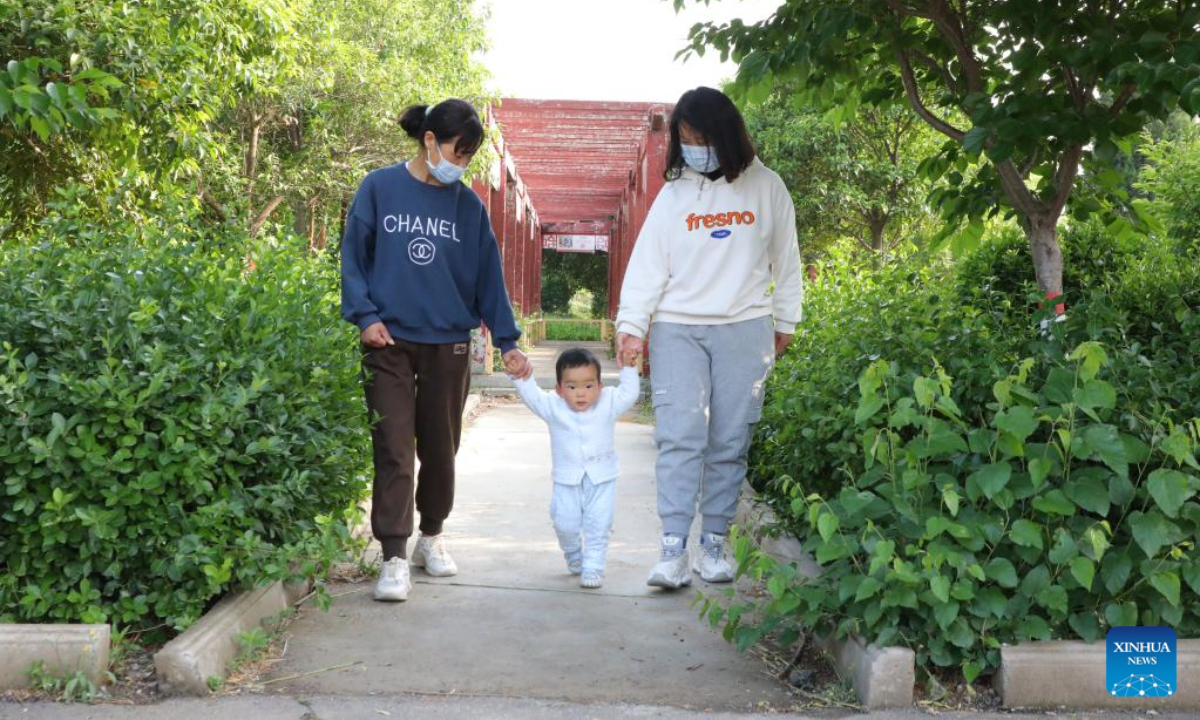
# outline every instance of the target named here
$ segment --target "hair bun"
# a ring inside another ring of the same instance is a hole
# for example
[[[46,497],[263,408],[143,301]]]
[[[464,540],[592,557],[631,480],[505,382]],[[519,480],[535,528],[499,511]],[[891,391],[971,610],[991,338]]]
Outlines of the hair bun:
[[[408,136],[414,139],[420,140],[425,122],[429,106],[417,104],[409,107],[404,110],[399,121],[401,127]]]

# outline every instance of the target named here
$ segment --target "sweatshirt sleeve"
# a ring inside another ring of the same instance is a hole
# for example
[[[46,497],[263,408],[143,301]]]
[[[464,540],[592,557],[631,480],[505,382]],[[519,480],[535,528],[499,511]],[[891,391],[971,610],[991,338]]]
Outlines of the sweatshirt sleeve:
[[[533,378],[517,379],[509,376],[517,390],[524,404],[538,417],[548,422],[551,414],[551,396],[549,392],[541,389]]]
[[[621,290],[619,308],[616,322],[617,330],[643,339],[649,330],[650,320],[660,301],[669,279],[669,260],[668,239],[660,217],[667,202],[663,191],[656,199],[636,241],[628,264]]]
[[[358,192],[347,216],[341,255],[341,272],[342,286],[341,303],[342,315],[345,320],[354,324],[361,330],[381,321],[378,308],[371,299],[369,281],[373,263],[375,246],[375,232],[373,204],[369,189],[364,181]]]
[[[794,204],[785,186],[780,180],[777,185],[776,198],[773,204],[777,214],[774,224],[775,231],[771,241],[769,252],[772,278],[774,283],[773,310],[776,332],[792,335],[802,316],[803,289]]]
[[[517,347],[517,341],[521,335],[521,331],[517,326],[513,315],[511,303],[506,289],[500,253],[487,213],[481,210],[482,245],[480,251],[481,263],[477,282],[476,295],[480,314],[492,335],[495,343],[504,354]]]
[[[614,420],[632,408],[636,402],[640,393],[640,382],[637,367],[622,367],[619,372],[619,384],[615,391],[613,401],[613,412]]]

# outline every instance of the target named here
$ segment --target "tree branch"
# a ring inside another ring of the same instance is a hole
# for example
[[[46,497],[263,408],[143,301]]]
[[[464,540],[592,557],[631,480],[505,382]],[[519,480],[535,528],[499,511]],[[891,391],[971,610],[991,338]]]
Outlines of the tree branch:
[[[1124,108],[1133,95],[1136,90],[1136,85],[1131,84],[1125,86],[1120,96],[1117,97],[1110,109],[1110,115],[1114,117],[1120,113]]]
[[[1022,178],[1027,178],[1032,169],[1040,158],[1041,151],[1041,147],[1036,147],[1030,155],[1025,165],[1021,169],[1020,174]]]
[[[910,62],[904,50],[897,45],[896,52],[901,68],[901,74],[904,87],[911,104],[919,116],[932,127],[943,134],[961,143],[966,134],[935,115],[925,106],[920,97]]]
[[[1065,151],[1060,159],[1058,167],[1055,173],[1054,183],[1056,194],[1051,204],[1050,208],[1053,217],[1057,218],[1063,209],[1073,188],[1083,151],[1083,146],[1079,144],[1074,144]]]
[[[1032,217],[1038,214],[1039,204],[1033,193],[1029,190],[1015,165],[1010,158],[1000,163],[993,163],[1000,177],[1002,185],[1010,201],[1016,209],[1026,217]]]
[[[221,222],[227,222],[227,215],[220,203],[209,194],[207,190],[202,188],[199,193],[200,198],[204,204],[210,208],[218,217]]]
[[[1081,111],[1085,108],[1086,98],[1084,93],[1077,80],[1069,69],[1065,66],[1060,66],[1067,88],[1077,110]]]
[[[968,92],[983,92],[985,88],[981,68],[967,37],[960,16],[953,7],[943,0],[931,0],[932,12],[928,15],[955,51],[963,67]]]
[[[249,231],[250,237],[255,237],[270,216],[285,198],[281,195],[277,195],[270,201],[266,205],[251,224]]]

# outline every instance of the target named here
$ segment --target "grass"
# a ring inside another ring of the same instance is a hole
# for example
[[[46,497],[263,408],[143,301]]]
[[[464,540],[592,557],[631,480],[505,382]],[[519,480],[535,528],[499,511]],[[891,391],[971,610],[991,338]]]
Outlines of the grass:
[[[546,327],[546,340],[553,341],[598,341],[602,340],[600,321],[592,322],[566,321],[547,319],[545,323]]]

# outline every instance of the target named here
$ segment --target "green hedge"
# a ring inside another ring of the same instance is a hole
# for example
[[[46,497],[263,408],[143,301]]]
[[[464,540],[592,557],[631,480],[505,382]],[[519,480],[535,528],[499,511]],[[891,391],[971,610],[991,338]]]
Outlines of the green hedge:
[[[810,582],[752,550],[744,538],[735,541],[740,569],[767,581],[768,597],[760,603],[707,604],[708,617],[743,647],[772,631],[792,640],[807,627],[913,647],[922,667],[955,666],[971,681],[998,664],[1000,644],[1046,638],[1101,638],[1110,625],[1171,625],[1183,636],[1200,636],[1200,561],[1193,544],[1200,533],[1200,465],[1195,458],[1200,428],[1200,264],[1180,262],[1169,241],[1124,247],[1091,225],[1067,232],[1069,318],[1039,333],[1036,294],[1026,279],[1029,249],[1013,234],[1003,235],[957,267],[896,268],[866,276],[844,263],[829,267],[809,294],[800,337],[772,375],[763,416],[751,451],[751,481],[824,568],[820,581]]]
[[[235,240],[145,242],[107,238],[73,247],[61,241],[8,246],[0,259],[0,512],[5,528],[0,538],[0,621],[111,621],[125,626],[185,628],[223,591],[315,569],[314,562],[329,561],[346,543],[348,511],[365,494],[364,464],[369,457],[367,422],[360,391],[356,347],[337,314],[337,275],[334,263],[266,242],[249,249]]]

